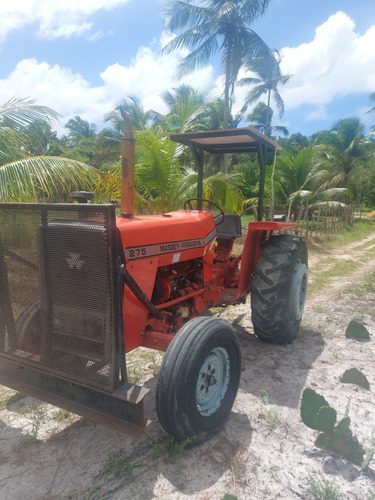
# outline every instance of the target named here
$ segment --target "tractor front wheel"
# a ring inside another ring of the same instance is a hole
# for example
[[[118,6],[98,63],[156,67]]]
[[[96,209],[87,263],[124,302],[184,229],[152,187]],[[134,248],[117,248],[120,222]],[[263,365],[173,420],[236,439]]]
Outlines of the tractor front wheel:
[[[207,440],[220,429],[227,419],[231,411],[238,389],[241,370],[241,355],[237,337],[232,327],[225,321],[219,318],[200,317],[189,321],[179,330],[165,353],[159,374],[156,396],[156,407],[159,420],[166,431],[176,437],[179,441],[191,439],[194,444]]]
[[[292,342],[297,335],[304,308],[307,286],[307,250],[305,240],[292,235],[271,236],[271,237],[262,250],[256,268],[252,284],[251,306],[254,331],[259,338],[267,342],[286,344]]]

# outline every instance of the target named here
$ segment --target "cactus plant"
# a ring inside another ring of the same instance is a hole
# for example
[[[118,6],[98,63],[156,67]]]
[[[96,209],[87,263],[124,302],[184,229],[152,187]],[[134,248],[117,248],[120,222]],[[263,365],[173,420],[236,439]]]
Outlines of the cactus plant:
[[[370,386],[368,380],[364,374],[356,368],[352,368],[345,371],[343,375],[340,380],[340,382],[345,383],[350,383],[358,385],[368,390],[369,390]]]
[[[370,336],[368,330],[360,323],[354,320],[351,320],[346,329],[345,334],[346,338],[352,338],[358,340],[369,340]]]
[[[279,425],[281,424],[281,422],[276,411],[269,404],[268,394],[266,390],[261,390],[259,393],[259,398],[263,403],[265,405],[261,413],[259,413],[258,418],[263,419],[269,424],[272,426]]]
[[[325,399],[324,397],[318,394],[311,388],[306,388],[303,393],[303,395],[301,403],[301,407],[300,411],[302,420],[306,425],[312,429],[319,430],[316,426],[315,420],[317,416],[320,409],[324,407],[329,407],[329,403]]]
[[[303,393],[301,403],[300,412],[302,421],[310,428],[320,431],[320,434],[316,437],[315,445],[320,448],[333,451],[339,455],[345,457],[353,463],[364,468],[367,467],[372,457],[373,450],[364,459],[364,451],[361,445],[350,429],[350,419],[347,414],[348,408],[343,419],[336,424],[337,415],[336,410],[331,407],[324,397],[317,393],[312,389],[306,388]]]

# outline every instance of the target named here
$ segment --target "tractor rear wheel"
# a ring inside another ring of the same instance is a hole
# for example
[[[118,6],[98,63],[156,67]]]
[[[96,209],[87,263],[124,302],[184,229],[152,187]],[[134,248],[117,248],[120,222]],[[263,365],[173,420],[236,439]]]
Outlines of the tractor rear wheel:
[[[194,444],[207,440],[221,428],[230,414],[238,389],[241,370],[241,353],[237,337],[232,327],[225,321],[219,318],[199,317],[188,322],[179,330],[165,353],[159,374],[156,395],[156,407],[159,420],[166,431],[176,437],[179,441],[191,439]]]
[[[271,237],[262,250],[256,268],[252,284],[251,308],[252,312],[252,320],[255,334],[264,341],[282,344],[291,343],[297,335],[304,308],[307,286],[307,250],[305,240],[292,235],[271,236]]]

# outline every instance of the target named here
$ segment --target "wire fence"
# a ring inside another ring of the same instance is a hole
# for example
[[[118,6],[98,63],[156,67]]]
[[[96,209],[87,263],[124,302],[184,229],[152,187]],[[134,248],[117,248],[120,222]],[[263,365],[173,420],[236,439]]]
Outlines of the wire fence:
[[[352,225],[354,217],[354,205],[340,206],[342,205],[333,206],[330,204],[312,207],[306,206],[300,206],[297,217],[294,217],[294,221],[298,223],[298,227],[288,228],[288,232],[304,236],[308,236],[331,233],[338,233],[345,227]]]

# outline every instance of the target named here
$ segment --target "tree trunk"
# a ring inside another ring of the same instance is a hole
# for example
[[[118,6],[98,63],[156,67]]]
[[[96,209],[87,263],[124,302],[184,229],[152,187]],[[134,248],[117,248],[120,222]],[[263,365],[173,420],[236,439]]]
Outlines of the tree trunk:
[[[229,58],[227,56],[226,67],[225,83],[224,94],[224,113],[223,128],[225,129],[229,128],[229,122],[230,102],[229,94],[230,90],[229,71],[230,66],[229,62]],[[223,158],[224,175],[228,174],[228,155],[224,153]]]
[[[271,199],[270,214],[270,218],[271,222],[273,220],[274,212],[274,178],[276,161],[276,157],[277,153],[275,148],[274,157],[273,166],[271,178]]]
[[[268,99],[266,112],[265,127],[265,136],[266,134],[269,138],[271,134],[271,128],[269,115],[270,105],[271,90],[269,88],[268,93]]]

